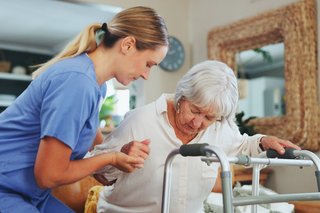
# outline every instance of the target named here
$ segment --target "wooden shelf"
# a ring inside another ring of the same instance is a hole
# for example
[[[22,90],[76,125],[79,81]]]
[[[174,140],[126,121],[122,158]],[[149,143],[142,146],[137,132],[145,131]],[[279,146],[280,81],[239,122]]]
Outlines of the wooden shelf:
[[[32,81],[32,77],[29,75],[22,75],[16,74],[6,73],[0,72],[0,79],[11,80],[26,81]]]
[[[242,166],[233,165],[232,167],[231,165],[232,179],[232,183],[234,186],[236,182],[240,182],[241,184],[245,183],[246,184],[251,184],[252,182],[252,168],[246,168]],[[265,184],[270,173],[272,173],[273,170],[269,168],[265,168],[261,170],[260,171],[260,177],[259,181],[261,185],[264,185]],[[212,188],[212,192],[222,192],[222,186],[220,174],[220,168],[218,174],[218,176],[216,180],[216,183],[213,189]]]
[[[320,201],[295,201],[293,202],[288,202],[295,206],[295,213],[316,213],[320,212]]]
[[[11,101],[7,100],[0,100],[0,107],[7,107],[9,106],[14,102],[10,100]]]
[[[234,182],[252,182],[252,168],[246,168],[238,166],[234,166],[233,171],[234,169]],[[272,171],[273,170],[269,168],[265,168],[260,171],[260,180],[259,180],[261,185],[264,185],[266,182],[269,175]]]

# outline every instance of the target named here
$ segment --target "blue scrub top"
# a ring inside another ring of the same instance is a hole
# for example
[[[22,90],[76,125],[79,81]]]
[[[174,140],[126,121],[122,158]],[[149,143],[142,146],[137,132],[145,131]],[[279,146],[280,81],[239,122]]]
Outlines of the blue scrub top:
[[[41,137],[49,136],[57,138],[72,149],[72,153],[71,160],[81,159],[89,149],[95,137],[99,122],[98,114],[99,112],[99,101],[106,96],[106,85],[99,86],[97,82],[93,64],[89,57],[85,53],[73,58],[63,60],[54,64],[34,80],[29,86],[16,100],[13,104],[0,114],[0,190],[1,184],[5,181],[1,181],[1,174],[9,174],[12,178],[15,171],[20,174],[22,170],[27,169],[29,174],[33,169]],[[29,181],[34,182],[34,176],[32,172],[31,177],[28,177]],[[23,187],[29,183],[25,182],[19,187]],[[30,185],[26,186],[29,190]]]

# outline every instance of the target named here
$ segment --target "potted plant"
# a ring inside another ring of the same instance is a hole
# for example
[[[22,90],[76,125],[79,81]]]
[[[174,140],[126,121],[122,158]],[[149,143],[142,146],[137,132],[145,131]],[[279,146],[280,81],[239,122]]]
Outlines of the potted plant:
[[[100,123],[102,128],[106,128],[107,130],[111,130],[114,128],[114,124],[112,118],[112,114],[115,108],[115,105],[117,101],[115,95],[111,95],[106,98],[103,103],[99,113],[99,117]]]

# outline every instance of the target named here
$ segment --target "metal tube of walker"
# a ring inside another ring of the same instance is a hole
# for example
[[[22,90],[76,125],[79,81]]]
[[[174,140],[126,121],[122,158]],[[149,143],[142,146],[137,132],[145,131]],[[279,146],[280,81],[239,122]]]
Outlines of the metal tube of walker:
[[[314,164],[316,168],[315,174],[317,183],[318,191],[319,193],[320,191],[320,161],[317,155],[312,152],[305,150],[296,150],[292,152],[296,156],[303,156],[308,158],[313,161]]]
[[[171,181],[172,173],[171,175],[173,161],[176,156],[176,155],[180,154],[185,157],[190,156],[205,156],[207,155],[205,147],[209,145],[207,144],[192,144],[190,145],[183,145],[178,149],[173,150],[167,157],[165,164],[164,171],[163,188],[162,201],[161,212],[163,213],[167,213],[169,212],[170,204],[170,195]]]
[[[221,179],[222,183],[223,199],[223,212],[225,213],[229,213],[233,212],[233,202],[232,197],[233,199],[232,190],[232,179],[230,169],[230,165],[228,159],[226,155],[223,151],[216,147],[212,146],[209,146],[205,147],[206,151],[210,153],[215,154],[220,162],[221,166]]]
[[[169,193],[169,191],[171,187],[171,177],[172,165],[174,158],[178,154],[180,154],[179,149],[175,149],[168,155],[165,163],[164,172],[163,186],[162,201],[161,212],[164,213],[169,213],[170,191]]]
[[[257,212],[256,204],[265,203],[269,203],[294,200],[316,200],[320,199],[320,193],[290,194],[267,196],[258,196],[259,188],[253,189],[253,196],[244,198],[237,198],[233,199],[232,190],[232,183],[229,163],[233,162],[234,163],[243,164],[246,158],[234,157],[228,158],[224,152],[217,147],[211,146],[207,144],[195,144],[193,145],[183,145],[178,149],[172,151],[168,156],[166,160],[165,167],[163,184],[162,207],[162,213],[166,213],[169,212],[170,193],[169,191],[171,187],[171,172],[173,159],[178,154],[185,156],[208,156],[200,160],[207,162],[208,164],[212,162],[220,162],[221,166],[221,177],[223,193],[223,212],[226,213],[233,212],[233,206],[244,205],[253,205],[252,211]],[[278,159],[248,158],[249,162],[244,163],[254,165],[254,185],[259,185],[259,178],[260,168],[263,164],[266,165],[308,166],[315,165],[317,169],[316,172],[316,176],[319,193],[320,191],[320,159],[313,153],[306,150],[289,150],[288,154],[291,158],[301,156],[307,157],[311,160],[298,160]],[[209,154],[214,154],[216,157],[209,157]]]
[[[243,197],[238,197],[233,199],[233,205],[236,206],[241,206],[257,204],[275,203],[293,201],[303,201],[320,200],[320,193],[318,192],[315,192],[311,193],[304,193],[288,194],[268,195],[253,196]]]

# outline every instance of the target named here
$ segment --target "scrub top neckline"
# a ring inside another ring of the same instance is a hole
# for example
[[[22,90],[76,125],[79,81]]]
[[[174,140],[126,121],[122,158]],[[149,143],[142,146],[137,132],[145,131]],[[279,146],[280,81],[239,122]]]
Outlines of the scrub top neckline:
[[[86,51],[85,53],[82,54],[85,56],[85,57],[90,63],[92,75],[100,91],[101,96],[104,97],[105,95],[106,82],[105,82],[100,85],[98,84],[97,79],[96,73],[95,71],[94,64],[92,60],[87,53]]]

